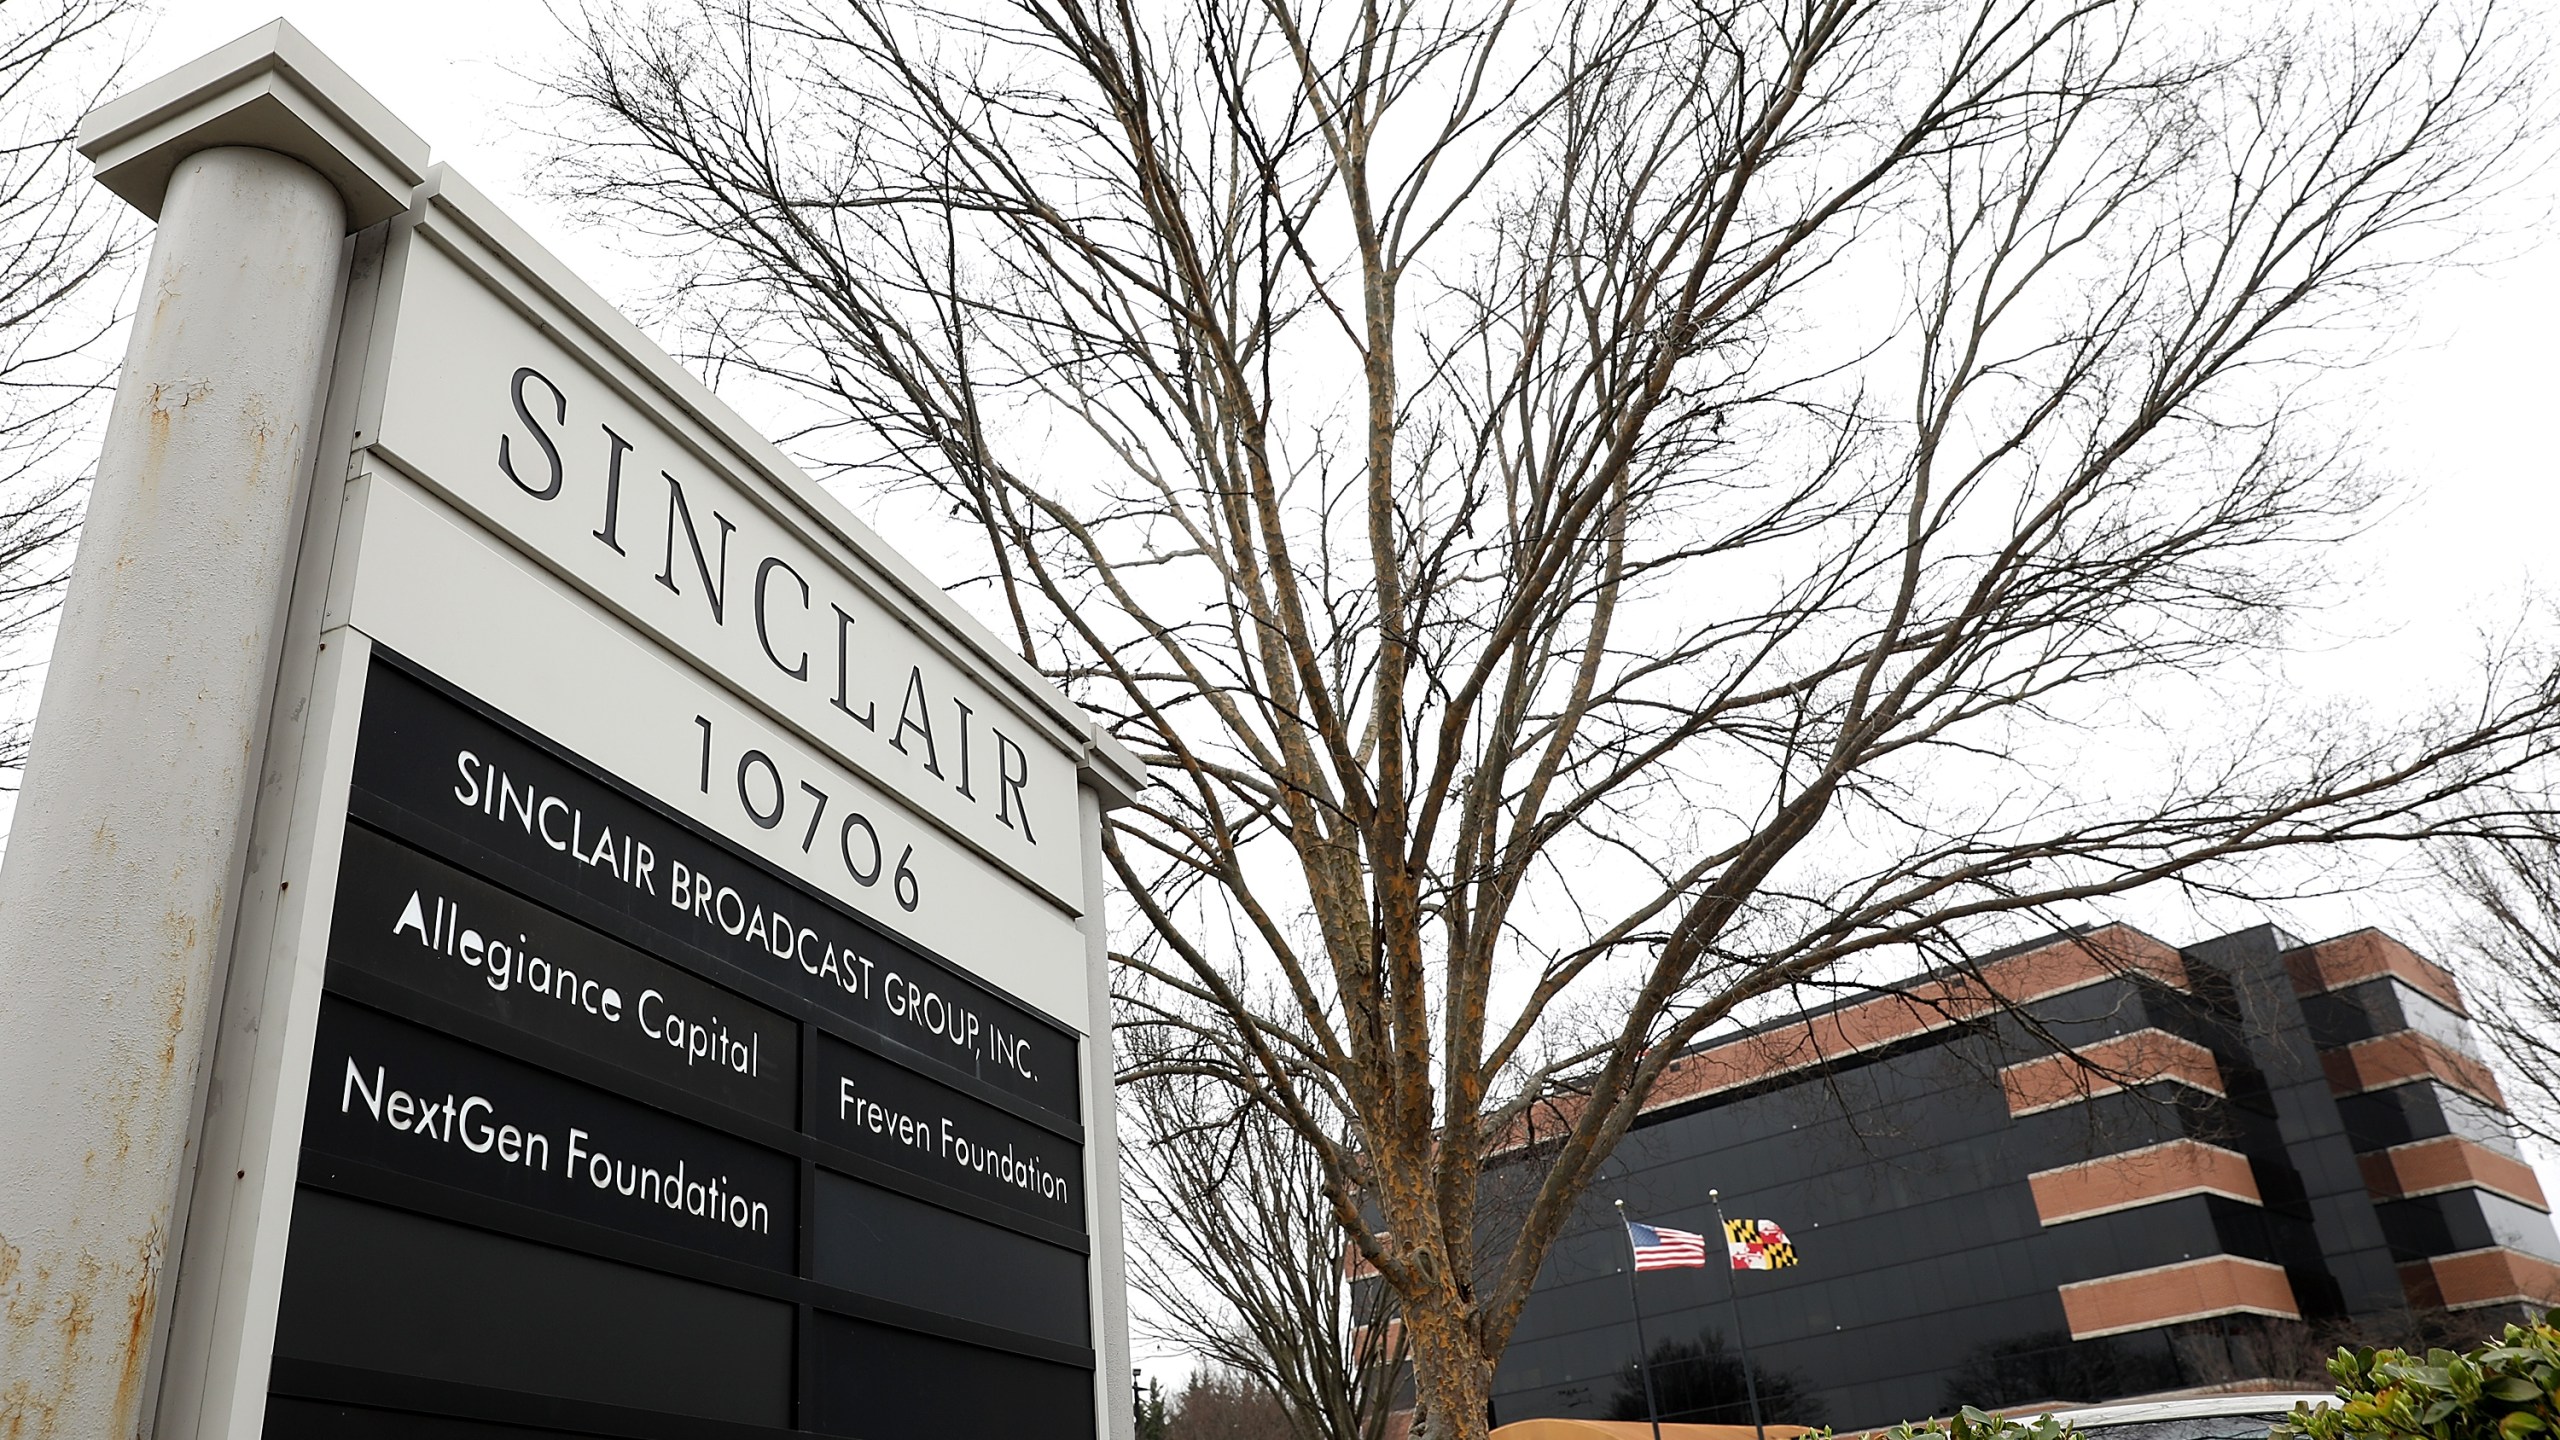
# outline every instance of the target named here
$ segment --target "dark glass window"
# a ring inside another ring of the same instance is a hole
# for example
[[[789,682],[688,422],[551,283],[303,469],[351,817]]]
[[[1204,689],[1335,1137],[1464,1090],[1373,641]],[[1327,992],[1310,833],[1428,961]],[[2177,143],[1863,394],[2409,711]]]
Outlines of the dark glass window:
[[[2377,1204],[2375,1208],[2395,1258],[2403,1261],[2502,1246],[2560,1260],[2560,1241],[2556,1241],[2550,1216],[2492,1192],[2468,1188]]]
[[[2355,1150],[2369,1152],[2419,1140],[2454,1135],[2520,1159],[2512,1121],[2502,1113],[2466,1095],[2427,1079],[2338,1099],[2337,1108]]]
[[[2446,1006],[2395,977],[2384,976],[2326,993],[2303,997],[2301,1005],[2316,1045],[2326,1050],[2382,1035],[2413,1030],[2467,1054],[2476,1050],[2468,1020]]]

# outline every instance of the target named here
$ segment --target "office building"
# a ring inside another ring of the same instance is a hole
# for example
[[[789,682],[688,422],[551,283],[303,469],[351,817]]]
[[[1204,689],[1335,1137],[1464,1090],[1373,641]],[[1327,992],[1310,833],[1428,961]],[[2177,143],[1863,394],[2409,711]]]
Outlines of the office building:
[[[1707,1191],[1721,1189],[1726,1214],[1785,1225],[1801,1263],[1775,1272],[1646,1272],[1637,1285],[1664,1420],[1745,1420],[1731,1281],[1768,1418],[1861,1427],[1975,1406],[2094,1400],[2312,1379],[2335,1344],[2457,1338],[2560,1299],[2560,1256],[2544,1195],[2519,1153],[2496,1080],[2474,1050],[2461,993],[2448,972],[2376,930],[2307,945],[2269,925],[2176,949],[2126,926],[2111,926],[2024,946],[1908,991],[1849,999],[1698,1048],[1673,1067],[1553,1251],[1496,1376],[1493,1417],[1643,1418],[1623,1237],[1610,1202],[1651,1223],[1715,1233]]]

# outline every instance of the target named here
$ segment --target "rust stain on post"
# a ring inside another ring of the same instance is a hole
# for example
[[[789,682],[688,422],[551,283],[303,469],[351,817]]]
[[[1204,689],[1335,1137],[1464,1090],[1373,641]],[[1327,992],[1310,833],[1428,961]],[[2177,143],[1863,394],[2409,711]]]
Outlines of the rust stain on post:
[[[50,1267],[36,1267],[24,1292],[12,1295],[6,1317],[11,1330],[28,1334],[49,1327],[56,1333],[59,1360],[43,1377],[47,1388],[38,1390],[39,1376],[21,1374],[0,1393],[0,1437],[11,1440],[52,1435],[70,1387],[90,1324],[88,1296],[98,1268],[93,1257],[80,1257],[80,1283],[72,1287],[69,1303],[58,1316],[49,1315],[53,1276]],[[39,1353],[32,1345],[21,1353]]]
[[[156,1226],[146,1243],[126,1298],[128,1324],[124,1339],[114,1413],[120,1419],[138,1416],[152,1322],[155,1313],[162,1245],[161,1232]]]

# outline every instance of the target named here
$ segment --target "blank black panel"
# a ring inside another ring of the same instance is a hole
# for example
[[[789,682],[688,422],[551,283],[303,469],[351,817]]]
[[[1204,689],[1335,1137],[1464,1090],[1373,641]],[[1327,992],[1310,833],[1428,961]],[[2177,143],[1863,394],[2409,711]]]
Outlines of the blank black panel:
[[[813,1315],[815,1357],[809,1429],[866,1440],[906,1440],[929,1436],[1001,1437],[1005,1440],[1093,1440],[1093,1373],[1081,1368],[1022,1357],[884,1327],[821,1312]]]
[[[372,1440],[553,1440],[576,1432],[419,1414],[277,1395],[270,1397],[262,1433],[263,1440],[340,1440],[353,1435]]]
[[[789,1423],[793,1310],[781,1303],[306,1189],[297,1191],[276,1344],[278,1357],[629,1407],[776,1426]]]
[[[991,1324],[1081,1346],[1090,1343],[1084,1255],[822,1170],[818,1175],[813,1216],[811,1277],[827,1284],[936,1313]]]

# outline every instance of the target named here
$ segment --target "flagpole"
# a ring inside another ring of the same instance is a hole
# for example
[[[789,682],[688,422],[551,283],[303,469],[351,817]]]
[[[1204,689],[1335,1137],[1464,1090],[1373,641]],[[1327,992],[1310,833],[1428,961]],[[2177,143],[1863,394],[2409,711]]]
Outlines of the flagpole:
[[[1621,1229],[1630,1247],[1630,1256],[1626,1272],[1630,1294],[1631,1313],[1633,1317],[1638,1344],[1637,1361],[1647,1404],[1647,1412],[1653,1440],[1661,1440],[1661,1430],[1654,1384],[1650,1374],[1647,1342],[1642,1323],[1636,1278],[1633,1234],[1624,1213],[1623,1199],[1614,1202],[1621,1221]]]
[[[1722,1208],[1718,1191],[1710,1188],[1709,1197],[1717,1218],[1719,1236],[1725,1246],[1729,1296],[1733,1315],[1736,1338],[1746,1385],[1746,1393],[1756,1440],[1766,1440],[1748,1345],[1739,1304],[1739,1291],[1732,1262],[1732,1236]]]

